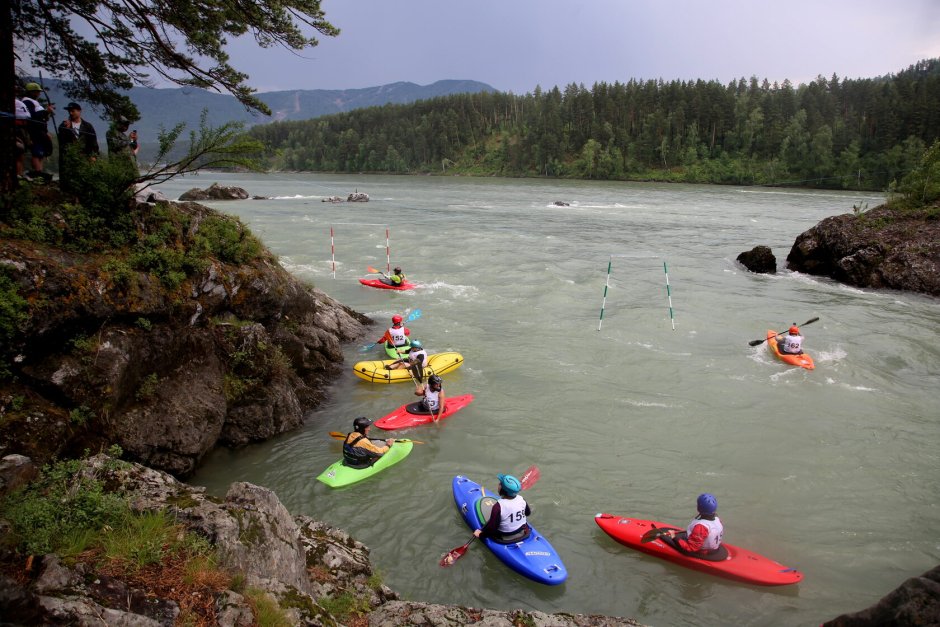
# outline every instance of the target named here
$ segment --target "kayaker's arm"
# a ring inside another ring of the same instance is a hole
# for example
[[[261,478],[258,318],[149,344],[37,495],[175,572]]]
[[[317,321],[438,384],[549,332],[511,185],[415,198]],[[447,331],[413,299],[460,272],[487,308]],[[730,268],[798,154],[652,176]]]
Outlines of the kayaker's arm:
[[[681,531],[671,530],[669,535],[674,538],[677,544],[684,550],[690,552],[696,552],[700,550],[708,536],[708,528],[704,525],[698,524],[693,527],[692,535],[688,535],[687,539],[675,538],[675,535]]]

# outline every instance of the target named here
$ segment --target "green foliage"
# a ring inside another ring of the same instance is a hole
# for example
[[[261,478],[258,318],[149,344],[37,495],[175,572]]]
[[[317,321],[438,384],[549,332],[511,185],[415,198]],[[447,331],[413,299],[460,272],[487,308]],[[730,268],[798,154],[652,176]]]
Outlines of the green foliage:
[[[145,331],[150,331],[152,328],[152,324],[148,318],[140,317],[135,321],[135,325]]]
[[[153,398],[158,388],[159,382],[159,378],[156,373],[152,373],[143,378],[134,397],[139,401],[149,400]]]
[[[12,345],[12,341],[20,335],[28,318],[28,302],[20,296],[17,286],[9,274],[10,270],[4,265],[0,264],[0,379],[4,378],[10,374],[8,365],[10,356],[9,351]]]
[[[93,419],[95,415],[91,409],[84,405],[73,409],[69,413],[70,422],[78,426],[83,426]]]
[[[194,247],[200,252],[206,255],[210,255],[222,261],[237,264],[246,263],[258,257],[263,249],[261,242],[235,217],[223,215],[210,215],[201,221],[194,237]]]
[[[918,208],[931,204],[940,199],[940,140],[936,140],[923,154],[916,168],[903,178],[900,183],[892,188],[893,195],[892,204],[907,208]]]
[[[323,597],[318,600],[319,605],[341,622],[345,622],[349,618],[355,615],[361,615],[369,612],[371,608],[368,597],[360,597],[349,591],[347,591],[333,597]]]
[[[12,531],[10,538],[22,553],[39,555],[53,551],[62,555],[74,555],[86,549],[93,542],[96,535],[105,525],[119,525],[130,512],[125,501],[114,495],[105,493],[101,482],[79,472],[81,461],[71,460],[56,463],[43,468],[38,479],[24,489],[9,495],[0,506],[3,517],[11,523]]]
[[[262,590],[255,588],[249,588],[245,591],[245,595],[249,600],[252,606],[256,623],[260,627],[291,627],[292,624],[287,614],[270,594]]]
[[[894,77],[855,80],[819,77],[806,85],[742,79],[723,85],[715,81],[630,81],[626,83],[596,83],[589,89],[577,84],[521,95],[488,92],[439,97],[410,104],[368,108],[304,121],[281,122],[253,127],[248,133],[265,144],[267,164],[276,169],[357,172],[395,172],[623,179],[706,183],[814,186],[840,188],[882,189],[914,168],[918,143],[929,143],[940,137],[940,118],[929,113],[940,108],[940,58],[921,62]]]
[[[319,0],[283,0],[236,6],[212,1],[199,3],[177,0],[155,3],[127,3],[114,0],[95,0],[82,3],[55,2],[42,4],[42,10],[31,4],[11,12],[9,49],[3,51],[6,58],[17,57],[56,76],[81,78],[68,86],[67,95],[76,100],[103,105],[106,111],[137,119],[137,110],[118,89],[128,90],[133,84],[148,85],[154,73],[179,85],[209,89],[215,87],[231,92],[244,106],[270,113],[245,82],[248,77],[231,66],[225,47],[231,39],[250,34],[260,47],[283,46],[295,50],[316,46],[317,39],[307,34],[311,28],[323,36],[335,36],[340,32],[324,19]]]

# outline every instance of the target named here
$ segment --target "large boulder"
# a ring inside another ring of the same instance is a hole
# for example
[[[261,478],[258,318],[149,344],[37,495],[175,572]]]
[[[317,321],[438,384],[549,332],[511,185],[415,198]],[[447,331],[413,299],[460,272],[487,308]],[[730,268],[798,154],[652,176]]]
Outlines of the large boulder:
[[[940,565],[918,577],[910,578],[870,608],[856,613],[842,615],[823,624],[823,627],[878,627],[889,625],[896,627],[923,627],[940,625]]]
[[[750,271],[757,273],[776,273],[776,259],[769,247],[760,245],[748,251],[743,252],[737,257],[737,261]]]
[[[906,290],[940,296],[940,207],[912,210],[893,209],[883,206],[864,213],[839,215],[827,218],[797,238],[787,257],[787,267],[792,270],[809,274],[827,276],[844,283],[858,287]]]
[[[185,201],[218,200],[241,200],[249,198],[248,192],[242,188],[235,186],[222,186],[215,182],[211,186],[203,190],[197,188],[193,188],[183,193],[178,200]]]
[[[171,289],[152,274],[125,269],[118,275],[110,258],[73,253],[33,242],[5,240],[0,241],[0,260],[26,302],[33,303],[14,351],[15,388],[0,394],[0,451],[27,454],[41,463],[63,455],[119,444],[132,458],[183,477],[193,472],[205,454],[218,444],[234,446],[260,441],[301,426],[306,413],[323,401],[326,389],[342,369],[342,344],[360,336],[371,321],[291,276],[267,250],[241,265],[211,259],[203,271],[194,273]],[[191,202],[177,206],[190,215],[190,234],[198,234],[201,222],[217,213]]]

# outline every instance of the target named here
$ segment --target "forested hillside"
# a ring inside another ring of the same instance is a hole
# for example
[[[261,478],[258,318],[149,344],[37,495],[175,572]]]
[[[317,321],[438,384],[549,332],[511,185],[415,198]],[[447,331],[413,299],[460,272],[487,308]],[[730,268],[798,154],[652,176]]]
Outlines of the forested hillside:
[[[304,121],[284,122],[254,127],[249,133],[269,146],[269,165],[276,169],[319,171],[408,173],[431,172],[693,182],[814,186],[836,188],[883,189],[915,165],[928,145],[940,135],[940,59],[924,60],[895,75],[865,79],[819,78],[805,85],[741,79],[725,85],[715,81],[636,81],[569,86],[521,95],[502,93],[459,94],[402,105],[375,107]]]

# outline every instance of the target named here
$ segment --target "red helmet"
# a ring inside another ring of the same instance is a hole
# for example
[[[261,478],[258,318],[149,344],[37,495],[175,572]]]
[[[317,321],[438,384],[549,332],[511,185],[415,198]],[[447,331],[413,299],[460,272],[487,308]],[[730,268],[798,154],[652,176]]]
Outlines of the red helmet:
[[[792,335],[799,335],[800,332],[797,326],[794,325],[789,328],[789,334]]]
[[[402,316],[395,314],[397,315],[393,315],[392,320],[393,324],[401,324],[403,319]]]

